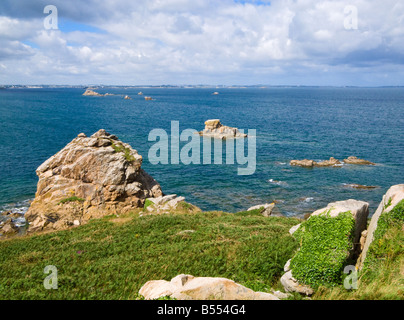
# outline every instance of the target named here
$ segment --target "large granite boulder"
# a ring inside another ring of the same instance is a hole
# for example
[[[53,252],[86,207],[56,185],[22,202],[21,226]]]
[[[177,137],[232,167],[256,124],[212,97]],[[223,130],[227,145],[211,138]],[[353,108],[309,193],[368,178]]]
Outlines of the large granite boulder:
[[[222,125],[219,119],[215,119],[211,120],[207,120],[205,123],[205,129],[198,133],[202,136],[204,136],[222,139],[233,138],[242,138],[247,137],[247,134],[242,133],[236,128],[226,126]]]
[[[160,280],[149,281],[140,289],[139,294],[143,296],[147,300],[151,300],[161,298],[166,296],[180,300],[280,300],[274,295],[269,293],[257,292],[238,284],[231,280],[223,278],[203,277],[195,277],[191,275],[186,275],[182,274],[177,276],[170,281]]]
[[[96,218],[111,214],[128,212],[134,209],[143,207],[146,198],[162,196],[162,192],[159,184],[141,168],[142,158],[130,145],[122,142],[115,136],[108,133],[102,129],[90,137],[82,133],[60,151],[42,164],[36,171],[39,179],[35,198],[25,216],[30,225],[29,231],[33,231],[45,229],[63,229],[73,225],[82,224],[93,218]]]
[[[362,269],[364,265],[366,258],[368,250],[374,238],[374,234],[377,228],[379,217],[384,213],[390,212],[392,210],[396,207],[396,205],[404,199],[404,184],[400,184],[391,187],[383,197],[376,211],[372,217],[371,221],[367,230],[363,234],[361,241],[363,248],[360,257],[359,257],[356,265],[358,269]]]

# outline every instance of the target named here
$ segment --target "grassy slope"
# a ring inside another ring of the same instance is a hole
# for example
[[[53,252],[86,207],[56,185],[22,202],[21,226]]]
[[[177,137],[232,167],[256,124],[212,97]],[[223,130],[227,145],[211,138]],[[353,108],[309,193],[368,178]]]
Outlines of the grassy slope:
[[[359,281],[357,290],[348,291],[340,287],[332,289],[322,288],[315,294],[314,298],[321,299],[345,299],[368,300],[404,300],[404,215],[404,199],[389,213],[383,213],[379,219],[374,239],[369,249],[363,270],[359,274]]]
[[[282,274],[284,264],[295,252],[298,243],[288,234],[289,228],[299,223],[298,219],[273,217],[267,218],[260,216],[258,212],[231,214],[220,212],[210,212],[176,215],[146,216],[141,217],[136,213],[123,217],[107,217],[73,229],[0,242],[0,299],[137,299],[140,287],[149,280],[163,279],[168,280],[177,275],[183,273],[199,276],[226,277],[256,290],[267,291],[273,286],[279,285],[278,280]],[[45,278],[44,269],[47,265],[55,265],[58,269],[58,290],[45,290],[43,284]],[[181,232],[185,230],[195,230],[195,232]]]

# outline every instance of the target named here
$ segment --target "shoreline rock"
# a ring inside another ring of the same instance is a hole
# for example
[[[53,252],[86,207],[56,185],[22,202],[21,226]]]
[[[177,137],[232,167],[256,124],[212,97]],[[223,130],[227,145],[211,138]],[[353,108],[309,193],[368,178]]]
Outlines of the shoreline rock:
[[[36,171],[39,178],[36,195],[24,217],[30,224],[28,231],[39,231],[45,229],[65,229],[77,224],[76,219],[81,225],[93,218],[97,218],[112,214],[129,212],[135,208],[142,208],[146,198],[157,197],[163,194],[159,184],[141,168],[143,158],[129,145],[120,141],[116,136],[112,135],[101,129],[90,137],[82,133],[56,154],[43,163]]]
[[[225,126],[221,124],[220,119],[210,119],[212,120],[207,120],[205,123],[205,128],[204,130],[199,132],[200,136],[205,136],[222,139],[223,140],[229,138],[243,138],[247,137],[247,134],[246,134],[239,132],[238,128],[236,128]]]

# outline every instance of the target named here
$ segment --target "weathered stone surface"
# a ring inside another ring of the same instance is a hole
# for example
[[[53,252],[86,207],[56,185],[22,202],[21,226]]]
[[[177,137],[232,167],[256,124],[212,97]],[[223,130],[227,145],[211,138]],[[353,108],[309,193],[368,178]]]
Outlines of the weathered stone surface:
[[[267,217],[271,216],[272,212],[275,207],[275,203],[270,203],[272,204],[267,204],[257,205],[249,208],[247,211],[250,211],[259,209],[262,211],[260,211],[263,216]]]
[[[352,156],[346,159],[342,160],[345,161],[343,162],[348,164],[365,165],[374,165],[376,164],[369,161],[357,158],[358,157]]]
[[[301,225],[302,224],[299,224],[290,228],[289,233],[292,235],[298,230]]]
[[[236,128],[225,126],[221,124],[219,119],[215,119],[211,120],[207,120],[205,123],[205,128],[203,131],[199,132],[200,135],[205,136],[222,139],[233,138],[242,138],[247,137],[247,134],[242,133]]]
[[[159,184],[141,168],[142,158],[131,146],[122,142],[115,136],[111,135],[102,129],[90,137],[81,134],[60,151],[42,164],[36,171],[39,179],[36,196],[25,216],[30,225],[29,231],[48,229],[62,229],[74,225],[75,219],[82,224],[91,219],[121,212],[127,212],[136,208],[143,207],[146,198],[162,196],[162,192]]]
[[[374,238],[374,232],[376,231],[379,218],[383,212],[389,212],[394,209],[397,204],[404,199],[404,184],[400,184],[391,187],[383,197],[377,209],[372,218],[366,233],[366,238],[361,240],[364,242],[363,249],[359,258],[357,264],[358,269],[362,269],[364,265],[366,258],[367,252]]]
[[[168,296],[180,300],[280,300],[275,295],[261,292],[256,292],[239,284],[238,284],[231,280],[223,278],[201,277],[194,277],[191,275],[186,275],[182,274],[177,276],[170,281],[159,280],[147,282],[138,292],[148,300],[156,299],[161,297]]]
[[[0,226],[0,234],[5,235],[5,236],[12,235],[18,233],[18,229],[13,222],[12,219],[9,219],[6,221],[1,225]]]
[[[280,280],[286,292],[295,292],[309,296],[313,294],[314,290],[308,286],[300,284],[299,283],[294,277],[293,277],[291,269],[282,276]]]

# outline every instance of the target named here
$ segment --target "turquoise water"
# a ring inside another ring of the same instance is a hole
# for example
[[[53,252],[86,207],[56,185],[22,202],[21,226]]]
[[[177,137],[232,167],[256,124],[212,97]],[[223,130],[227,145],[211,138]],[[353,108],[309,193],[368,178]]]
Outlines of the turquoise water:
[[[82,132],[90,135],[102,128],[116,135],[123,141],[132,145],[144,158],[143,168],[161,184],[165,194],[175,193],[186,197],[188,201],[205,210],[222,210],[233,212],[264,202],[279,201],[277,207],[283,214],[291,216],[300,215],[320,208],[333,201],[352,199],[369,201],[372,213],[391,184],[404,183],[404,88],[250,88],[243,89],[115,88],[104,88],[96,90],[101,93],[111,92],[118,95],[103,97],[83,97],[83,89],[14,89],[0,90],[0,208],[27,207],[27,200],[34,198],[37,183],[36,168]],[[220,118],[223,124],[240,128],[257,130],[257,171],[251,176],[237,176],[238,165],[152,165],[148,160],[148,150],[155,142],[148,142],[148,134],[152,129],[161,128],[170,133],[171,120],[179,121],[181,130],[189,128],[202,131],[205,120]],[[325,160],[332,156],[341,160],[352,155],[375,162],[378,166],[358,166],[346,165],[336,168],[323,168],[307,169],[288,166],[291,159],[304,159]],[[372,190],[355,190],[344,186],[350,183],[379,186]],[[143,97],[136,94],[141,90],[145,95],[154,97],[154,101],[145,101]],[[130,95],[133,100],[124,100],[122,95]],[[219,91],[220,95],[212,95],[212,91]]]

